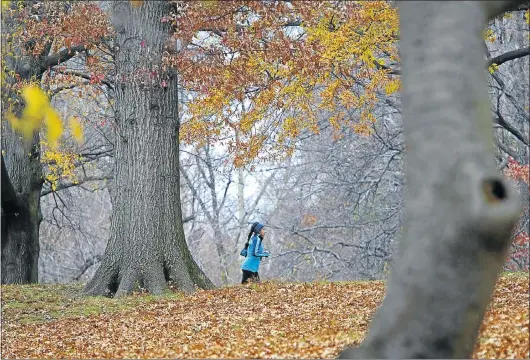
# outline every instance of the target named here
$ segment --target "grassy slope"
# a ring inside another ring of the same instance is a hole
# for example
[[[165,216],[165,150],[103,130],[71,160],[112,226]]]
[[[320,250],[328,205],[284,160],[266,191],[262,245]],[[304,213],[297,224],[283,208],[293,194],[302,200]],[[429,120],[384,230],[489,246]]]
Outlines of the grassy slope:
[[[210,291],[201,291],[187,296],[172,292],[160,297],[139,294],[120,299],[78,297],[79,285],[46,285],[2,286],[2,357],[55,357],[93,358],[110,357],[165,357],[212,358],[216,357],[291,358],[333,358],[347,344],[357,344],[362,340],[371,316],[384,297],[384,281],[370,282],[324,282],[295,284],[268,282],[257,285],[227,287]],[[504,274],[500,280],[484,322],[474,356],[480,358],[529,357],[529,273]]]

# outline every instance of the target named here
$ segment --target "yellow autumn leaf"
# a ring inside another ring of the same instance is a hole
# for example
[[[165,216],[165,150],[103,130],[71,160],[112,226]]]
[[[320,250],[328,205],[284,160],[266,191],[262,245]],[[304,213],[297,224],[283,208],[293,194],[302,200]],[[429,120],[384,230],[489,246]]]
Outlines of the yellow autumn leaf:
[[[62,134],[63,130],[62,122],[58,113],[53,108],[49,107],[47,110],[46,116],[47,138],[51,147],[53,148],[57,147],[58,141]]]
[[[492,65],[488,67],[488,71],[492,74],[496,71],[497,71],[499,66],[497,64],[493,63]]]
[[[40,88],[33,86],[28,86],[22,90],[22,96],[26,104],[26,105],[19,120],[12,112],[7,112],[6,116],[13,129],[23,134],[26,139],[31,138],[34,132],[41,127],[42,121],[46,113],[47,108],[49,108],[48,98]]]
[[[6,0],[2,0],[1,3],[2,3],[1,5],[1,9],[3,10],[7,10],[9,8],[11,1]]]
[[[49,107],[49,103],[47,97],[41,89],[35,86],[27,86],[22,91],[22,97],[26,104],[26,106],[23,111],[20,119],[10,112],[6,114],[6,116],[13,129],[23,134],[25,138],[29,139],[33,134],[41,125],[47,109]]]
[[[82,143],[84,138],[82,126],[80,122],[77,118],[73,117],[69,119],[69,125],[72,132],[73,137],[79,142],[77,143]]]
[[[26,105],[22,115],[22,119],[26,119],[32,121],[42,121],[47,109],[50,105],[49,106],[49,101],[45,93],[39,87],[35,86],[27,86],[22,91],[22,97],[24,98]]]
[[[488,29],[484,31],[484,39],[490,42],[490,43],[494,43],[496,39],[496,37],[493,30],[492,29]]]
[[[26,139],[30,139],[33,133],[36,128],[32,122],[26,121],[19,119],[13,114],[11,112],[7,112],[5,116],[13,129],[18,132],[22,133],[23,135]]]
[[[218,1],[216,0],[211,0],[204,2],[204,7],[208,9],[212,9],[216,6]]]
[[[387,83],[385,87],[385,91],[386,95],[390,95],[396,92],[399,88],[400,84],[399,85],[399,80],[395,79],[397,80],[393,80]]]
[[[58,113],[51,105],[45,92],[37,86],[33,85],[29,85],[22,89],[22,97],[25,103],[25,107],[22,112],[20,119],[15,116],[11,111],[6,114],[7,119],[13,129],[23,134],[26,139],[30,139],[36,131],[38,131],[44,124],[47,129],[47,135],[48,141],[51,147],[56,147],[59,139],[63,132],[63,128],[62,121]]]

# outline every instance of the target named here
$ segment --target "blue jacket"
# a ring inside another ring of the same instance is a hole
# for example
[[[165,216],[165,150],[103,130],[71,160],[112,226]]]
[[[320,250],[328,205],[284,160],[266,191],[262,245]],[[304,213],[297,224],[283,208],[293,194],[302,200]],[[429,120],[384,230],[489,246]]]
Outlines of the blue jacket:
[[[262,257],[267,257],[269,256],[268,252],[264,251],[262,242],[260,238],[255,233],[249,242],[249,246],[247,250],[247,256],[241,266],[241,269],[253,272],[258,272],[259,267],[260,263]]]

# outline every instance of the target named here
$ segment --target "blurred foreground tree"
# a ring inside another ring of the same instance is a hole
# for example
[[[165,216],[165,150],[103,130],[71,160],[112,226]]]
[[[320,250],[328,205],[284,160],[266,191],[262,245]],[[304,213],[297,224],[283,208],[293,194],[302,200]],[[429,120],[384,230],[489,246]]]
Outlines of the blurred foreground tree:
[[[359,350],[345,350],[340,356],[345,358],[467,358],[471,355],[482,319],[509,247],[512,230],[519,216],[520,204],[515,188],[506,181],[495,167],[493,152],[492,120],[485,79],[483,30],[488,20],[515,6],[519,2],[503,1],[459,2],[424,2],[400,2],[400,14],[404,132],[406,147],[406,170],[405,225],[385,298],[373,319],[368,335]]]

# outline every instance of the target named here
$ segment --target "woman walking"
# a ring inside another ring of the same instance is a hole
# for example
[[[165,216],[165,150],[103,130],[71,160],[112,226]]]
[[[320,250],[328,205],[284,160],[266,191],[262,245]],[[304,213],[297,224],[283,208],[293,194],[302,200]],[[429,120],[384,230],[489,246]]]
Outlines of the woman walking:
[[[249,280],[253,282],[258,282],[260,281],[258,272],[261,259],[269,256],[269,251],[264,251],[262,242],[265,235],[264,225],[256,221],[252,226],[249,233],[246,245],[247,247],[247,255],[241,267],[243,273],[242,280],[242,284],[246,284]]]

